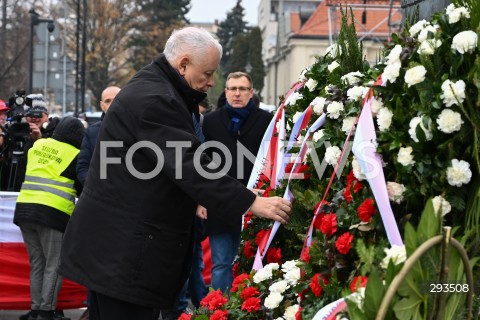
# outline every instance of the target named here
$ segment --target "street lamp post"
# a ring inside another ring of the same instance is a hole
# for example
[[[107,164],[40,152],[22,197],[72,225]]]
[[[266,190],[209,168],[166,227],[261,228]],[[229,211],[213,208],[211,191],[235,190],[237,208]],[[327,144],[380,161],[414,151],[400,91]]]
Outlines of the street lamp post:
[[[33,74],[34,46],[33,41],[34,43],[34,27],[40,23],[48,23],[47,28],[48,32],[52,32],[55,28],[54,21],[50,19],[39,18],[39,14],[32,8],[29,12],[31,20],[30,27],[30,35],[29,52],[30,56],[29,63],[29,83],[28,87],[29,89],[28,94],[32,93],[33,87]]]

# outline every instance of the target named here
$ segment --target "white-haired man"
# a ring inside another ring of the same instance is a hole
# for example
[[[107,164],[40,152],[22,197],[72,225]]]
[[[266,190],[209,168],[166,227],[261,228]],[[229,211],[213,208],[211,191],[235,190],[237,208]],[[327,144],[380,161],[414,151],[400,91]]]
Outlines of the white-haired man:
[[[226,220],[237,218],[250,209],[255,215],[284,223],[288,222],[291,203],[278,197],[260,198],[233,178],[225,175],[206,175],[211,159],[196,149],[201,145],[195,134],[199,119],[198,104],[214,84],[213,78],[222,54],[222,47],[211,34],[202,29],[188,27],[173,32],[167,41],[163,54],[141,70],[118,93],[103,121],[84,188],[66,231],[63,243],[59,273],[91,289],[90,319],[151,320],[155,308],[164,309],[172,308],[190,271],[193,248],[194,219],[197,203],[217,213],[222,207]]]

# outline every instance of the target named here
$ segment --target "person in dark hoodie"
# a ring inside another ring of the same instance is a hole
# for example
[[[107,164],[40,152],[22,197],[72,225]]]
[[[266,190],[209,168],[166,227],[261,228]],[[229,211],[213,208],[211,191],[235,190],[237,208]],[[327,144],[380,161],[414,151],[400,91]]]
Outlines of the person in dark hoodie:
[[[80,120],[73,117],[65,117],[57,125],[51,138],[38,139],[28,151],[26,175],[17,200],[14,216],[14,223],[20,227],[29,257],[30,267],[30,281],[31,309],[29,313],[21,317],[21,319],[51,320],[55,318],[54,312],[57,304],[57,298],[62,282],[62,278],[56,270],[60,257],[60,253],[63,235],[75,205],[75,199],[80,192],[82,187],[77,178],[76,171],[76,162],[85,130]]]
[[[93,153],[96,143],[101,124],[104,117],[113,100],[120,90],[120,88],[115,86],[110,86],[105,89],[102,93],[100,104],[101,108],[103,112],[101,118],[101,120],[88,127],[85,133],[78,158],[77,165],[77,174],[78,178],[82,185],[84,185],[87,176],[88,170]]]

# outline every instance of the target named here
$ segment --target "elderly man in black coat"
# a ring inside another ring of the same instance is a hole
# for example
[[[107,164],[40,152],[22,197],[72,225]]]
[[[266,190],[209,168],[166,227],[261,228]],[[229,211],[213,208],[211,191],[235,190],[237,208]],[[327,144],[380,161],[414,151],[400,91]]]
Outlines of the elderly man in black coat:
[[[125,85],[116,97],[103,121],[84,189],[67,228],[62,249],[59,273],[66,277],[83,285],[92,290],[90,319],[151,320],[154,308],[167,309],[172,307],[190,271],[193,240],[193,229],[196,206],[200,204],[213,212],[222,212],[226,219],[236,219],[250,209],[255,215],[284,223],[288,222],[291,204],[280,197],[260,198],[236,180],[226,175],[207,174],[210,158],[198,150],[200,143],[195,134],[195,127],[199,121],[198,104],[206,95],[206,91],[214,85],[214,75],[222,54],[222,47],[211,34],[202,29],[188,27],[173,32],[166,44],[163,54],[141,70]]]

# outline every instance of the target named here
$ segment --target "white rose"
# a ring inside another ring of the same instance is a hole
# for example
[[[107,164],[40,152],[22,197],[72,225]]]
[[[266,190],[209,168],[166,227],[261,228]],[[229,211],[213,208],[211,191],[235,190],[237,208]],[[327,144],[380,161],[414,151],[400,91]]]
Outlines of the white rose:
[[[409,146],[410,147],[401,147],[399,150],[397,158],[397,161],[404,166],[409,166],[415,164],[415,162],[412,154],[413,148]]]
[[[410,122],[409,124],[410,128],[408,132],[413,140],[416,142],[419,142],[418,138],[416,135],[416,129],[419,124],[421,128],[424,131],[425,135],[427,141],[430,141],[433,137],[432,130],[431,132],[432,123],[431,119],[428,119],[427,126],[426,128],[424,124],[421,117],[414,117]]]
[[[350,131],[353,127],[356,119],[356,117],[348,117],[344,119],[342,123],[342,131],[346,133],[348,135]]]
[[[333,70],[334,70],[340,66],[340,65],[337,61],[333,61],[333,62],[329,64],[327,68],[328,68],[329,72],[333,72]]]
[[[377,114],[377,123],[380,131],[384,132],[385,131],[391,126],[393,114],[389,109],[384,107],[379,110]]]
[[[318,83],[317,81],[313,79],[309,79],[305,84],[309,90],[310,92],[314,91]]]
[[[431,26],[433,25],[429,25],[420,31],[420,32],[418,36],[418,41],[422,43],[428,39],[428,36],[429,32],[433,33],[434,36],[439,28],[439,26],[437,25]]]
[[[447,168],[447,180],[450,185],[459,187],[470,182],[472,176],[472,172],[470,169],[470,164],[464,160],[452,159],[451,164],[453,165]]]
[[[464,123],[461,117],[461,113],[455,112],[450,109],[444,109],[438,117],[436,121],[438,125],[438,129],[443,132],[446,133],[451,133],[460,130],[463,123]]]
[[[465,96],[465,89],[466,85],[464,81],[460,80],[453,82],[447,79],[442,84],[441,88],[443,92],[440,97],[442,98],[445,105],[449,107],[453,105],[457,105],[464,102]]]
[[[435,53],[435,49],[439,48],[440,47],[442,43],[441,40],[431,39],[429,39],[422,42],[417,51],[420,54],[428,55],[432,55]]]
[[[331,146],[327,148],[325,154],[325,159],[327,163],[333,166],[335,166],[337,163],[341,155],[341,150],[339,147],[335,146]]]
[[[406,71],[404,79],[408,86],[409,87],[416,84],[423,82],[425,80],[426,70],[424,66],[420,65],[409,69]]]
[[[269,287],[269,291],[272,292],[284,293],[289,287],[288,282],[285,280],[281,280],[274,283]]]
[[[389,200],[395,202],[399,204],[403,201],[403,197],[406,190],[405,185],[394,182],[387,182],[387,191],[389,198]]]
[[[367,92],[370,89],[362,86],[355,86],[347,90],[347,96],[349,100],[353,100],[355,101],[359,100],[364,97]]]
[[[387,269],[389,262],[391,261],[395,264],[393,265],[398,265],[401,263],[405,262],[407,257],[406,254],[406,250],[404,245],[400,246],[394,245],[389,249],[388,248],[384,249],[385,253],[386,253],[386,257],[382,260],[381,265],[382,268]]]
[[[342,76],[341,79],[341,80],[346,82],[349,85],[355,85],[359,83],[364,76],[361,72],[357,71],[355,72],[351,72]]]
[[[396,45],[390,52],[386,59],[388,65],[397,63],[401,63],[400,59],[400,55],[403,49],[400,45]]]
[[[278,307],[280,303],[283,299],[283,297],[280,293],[276,292],[272,292],[266,297],[264,303],[265,307],[269,308],[270,309],[274,309]]]
[[[313,110],[315,114],[319,115],[323,114],[324,107],[326,100],[325,98],[321,97],[316,97],[310,104],[312,107],[313,105]]]
[[[411,37],[415,37],[416,35],[417,34],[429,24],[426,20],[421,20],[414,24],[409,30],[410,35]]]
[[[473,52],[477,46],[478,39],[478,35],[474,31],[468,30],[469,31],[464,31],[459,33],[453,37],[451,48],[457,51],[462,54],[466,53],[467,52]]]
[[[434,210],[437,215],[440,214],[443,216],[444,216],[450,212],[451,211],[451,207],[450,203],[441,196],[437,196],[432,199],[432,203],[434,208]]]
[[[292,122],[295,123],[299,120],[303,113],[301,112],[296,112],[292,118]]]
[[[334,101],[332,101],[327,107],[327,116],[332,119],[338,119],[340,115],[340,112],[344,110],[344,106],[342,102]]]
[[[383,102],[381,98],[379,97],[374,97],[371,101],[371,107],[372,113],[376,115],[381,108],[383,108]]]
[[[313,134],[312,138],[314,142],[318,142],[324,135],[324,129],[322,129],[317,131]]]
[[[301,93],[295,92],[288,97],[286,102],[285,105],[295,105],[297,100],[299,100],[303,98],[303,95]]]
[[[361,166],[359,162],[355,156],[354,155],[352,162],[352,168],[354,176],[360,181],[361,181],[366,179],[366,175],[364,174]]]
[[[287,320],[294,320],[296,319],[296,315],[299,309],[299,305],[297,304],[295,305],[293,305],[286,308],[284,315],[284,319]]]
[[[388,64],[385,68],[383,74],[382,73],[382,78],[387,82],[394,83],[400,74],[401,64],[402,63],[398,62],[396,63]]]

